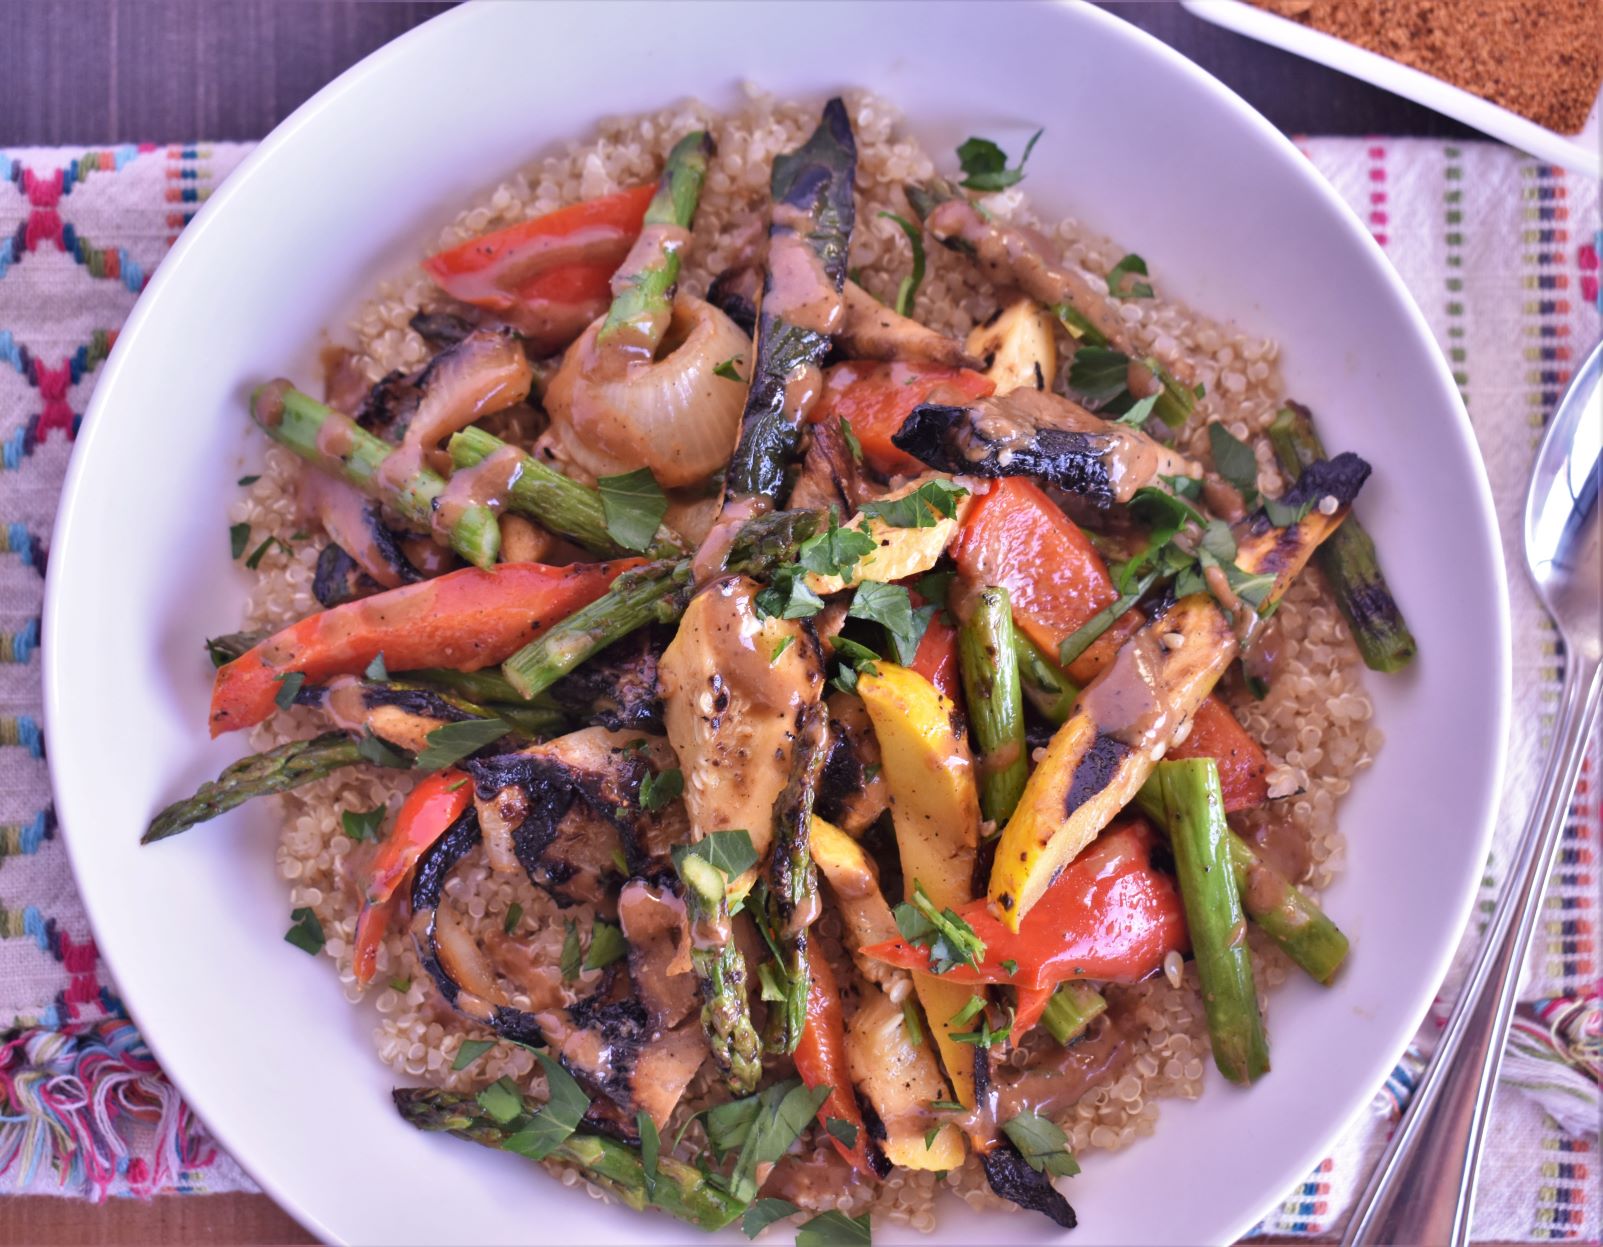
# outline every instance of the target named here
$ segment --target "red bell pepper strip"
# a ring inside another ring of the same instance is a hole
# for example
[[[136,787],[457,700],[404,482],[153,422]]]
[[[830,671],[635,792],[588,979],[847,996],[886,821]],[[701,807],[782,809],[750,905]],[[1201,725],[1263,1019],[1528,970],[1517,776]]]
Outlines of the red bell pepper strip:
[[[975,499],[951,552],[961,575],[974,585],[999,585],[1008,588],[1016,624],[1049,654],[1056,655],[1062,642],[1119,596],[1101,557],[1086,536],[1038,486],[1021,478],[1004,478],[988,494]],[[1190,735],[1170,752],[1171,758],[1217,757],[1226,810],[1232,812],[1262,804],[1267,798],[1267,756],[1220,699],[1211,695],[1197,712]],[[1119,618],[1068,667],[1068,676],[1082,686],[1108,665],[1123,642],[1146,621],[1134,609]]]
[[[944,619],[942,612],[938,611],[931,617],[909,668],[923,676],[954,704],[962,705],[956,629]]]
[[[831,1091],[818,1110],[818,1120],[843,1158],[867,1177],[878,1178],[868,1154],[869,1135],[852,1087],[845,1050],[845,1030],[840,993],[827,959],[818,953],[809,962],[810,981],[805,1025],[793,1057],[798,1075],[810,1089],[828,1085]],[[831,1118],[855,1127],[855,1137],[850,1147],[828,1127]]]
[[[352,969],[359,983],[366,985],[374,974],[378,949],[400,894],[399,889],[422,855],[459,818],[473,798],[473,785],[461,770],[449,769],[425,777],[410,791],[399,812],[394,829],[379,848],[368,869],[365,890],[357,924]]]
[[[1009,1041],[1015,1047],[1039,1021],[1056,991],[1056,987],[1042,988],[1033,988],[1018,986],[1015,991],[1016,998],[1015,1013]]]
[[[643,560],[626,559],[560,567],[531,563],[498,565],[487,569],[467,568],[322,611],[283,629],[217,670],[212,697],[210,719],[212,736],[258,724],[274,712],[284,676],[297,671],[314,685],[339,675],[359,675],[382,652],[387,669],[398,672],[436,666],[472,671],[501,662],[546,628],[602,595],[617,575]]]
[[[984,897],[956,909],[987,947],[978,967],[957,965],[939,977],[962,984],[994,983],[1047,991],[1060,982],[1077,979],[1131,983],[1159,970],[1167,952],[1189,947],[1183,910],[1173,879],[1152,867],[1149,852],[1155,836],[1144,820],[1127,820],[1111,827],[1057,877],[1014,934],[992,914]],[[862,949],[864,956],[907,969],[928,969],[929,950],[896,939]]]
[[[642,229],[644,212],[656,188],[646,185],[596,199],[584,201],[461,243],[424,260],[423,268],[440,287],[454,297],[496,313],[534,340],[541,349],[557,350],[605,310],[611,300],[610,279]]]
[[[927,401],[961,403],[992,394],[995,384],[975,371],[921,363],[850,361],[827,369],[824,391],[809,416],[810,422],[836,424],[842,417],[847,418],[869,464],[884,475],[925,472],[927,466],[894,445],[892,437],[916,406]]]

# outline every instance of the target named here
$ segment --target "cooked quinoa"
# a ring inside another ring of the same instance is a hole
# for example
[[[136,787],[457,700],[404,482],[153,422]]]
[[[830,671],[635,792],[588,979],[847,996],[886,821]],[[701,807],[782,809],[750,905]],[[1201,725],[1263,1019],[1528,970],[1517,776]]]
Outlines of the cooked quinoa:
[[[412,781],[402,772],[351,770],[278,799],[278,868],[289,885],[288,906],[314,909],[327,937],[325,948],[351,1001],[371,1003],[377,1054],[401,1078],[469,1091],[508,1075],[536,1095],[544,1095],[544,1078],[530,1051],[504,1041],[460,1073],[450,1068],[462,1041],[495,1036],[439,1003],[400,923],[387,934],[372,987],[358,988],[350,964],[360,896],[353,882],[372,849],[343,833],[340,813],[397,804]],[[766,209],[771,159],[805,140],[817,120],[815,106],[782,102],[751,89],[739,110],[721,115],[695,102],[602,122],[591,136],[516,172],[441,232],[441,247],[589,198],[654,179],[672,142],[697,127],[711,131],[716,144],[681,285],[698,296],[733,259]],[[1308,889],[1323,889],[1340,869],[1344,843],[1335,823],[1338,802],[1381,744],[1349,631],[1316,569],[1298,578],[1278,612],[1281,664],[1269,695],[1259,702],[1236,686],[1220,686],[1242,723],[1270,755],[1270,803],[1234,821],[1249,838],[1269,833],[1306,853]],[[1211,1060],[1194,965],[1174,987],[1161,974],[1135,987],[1104,990],[1135,1024],[1127,1060],[1081,1098],[1061,1123],[1077,1153],[1122,1148],[1154,1130],[1164,1097],[1196,1098]],[[1242,439],[1261,432],[1285,400],[1275,341],[1250,337],[1163,297],[1163,256],[1148,256],[1159,297],[1117,303],[1137,344],[1163,361],[1188,360],[1207,391],[1176,445],[1194,454],[1206,453],[1205,422],[1217,418]],[[868,93],[845,95],[856,133],[858,210],[850,257],[858,281],[879,297],[890,298],[911,263],[908,240],[880,211],[909,215],[900,186],[936,173],[936,160],[909,136],[895,108]],[[257,481],[235,503],[231,519],[250,523],[254,540],[281,538],[262,560],[244,623],[252,629],[280,627],[319,609],[310,589],[322,538],[291,540],[306,524],[296,498],[304,463],[284,448],[271,447]],[[585,905],[561,910],[521,875],[493,874],[477,849],[450,878],[445,892],[493,953],[511,943],[502,933],[510,909],[522,907],[515,938],[534,962],[558,960],[568,918],[586,935],[593,915]],[[899,1169],[878,1187],[833,1177],[792,1194],[806,1208],[872,1213],[928,1231],[935,1226],[935,1187],[946,1184],[976,1207],[1003,1208],[973,1156],[946,1177]],[[417,310],[444,306],[443,299],[416,265],[380,288],[339,338],[371,379],[421,366],[431,352],[407,324]],[[933,245],[913,316],[957,338],[994,311],[999,297],[964,258]],[[986,209],[1004,221],[1035,224],[1090,274],[1106,272],[1125,249],[1085,231],[1073,218],[1044,223],[1019,186],[986,199]],[[264,748],[317,731],[316,712],[302,708],[255,729],[254,746]],[[1253,928],[1251,937],[1260,994],[1284,981],[1291,963]],[[707,1101],[718,1081],[709,1061],[676,1111],[674,1127]],[[1265,442],[1257,442],[1263,486],[1278,493],[1282,479]],[[818,1143],[818,1165],[827,1171],[834,1157],[827,1140]],[[688,1155],[702,1137],[697,1123],[680,1146]],[[560,1180],[588,1186],[570,1169]]]

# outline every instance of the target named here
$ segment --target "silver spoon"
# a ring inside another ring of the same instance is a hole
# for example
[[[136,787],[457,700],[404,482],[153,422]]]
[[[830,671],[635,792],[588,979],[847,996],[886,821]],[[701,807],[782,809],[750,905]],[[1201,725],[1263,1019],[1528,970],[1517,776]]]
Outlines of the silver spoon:
[[[1371,1180],[1355,1204],[1342,1244],[1463,1244],[1468,1242],[1479,1160],[1522,967],[1543,901],[1554,855],[1603,690],[1603,548],[1599,493],[1603,451],[1603,347],[1601,343],[1590,355],[1561,399],[1538,452],[1525,510],[1524,543],[1527,567],[1542,603],[1557,625],[1567,655],[1554,744],[1479,953],[1429,1066]]]

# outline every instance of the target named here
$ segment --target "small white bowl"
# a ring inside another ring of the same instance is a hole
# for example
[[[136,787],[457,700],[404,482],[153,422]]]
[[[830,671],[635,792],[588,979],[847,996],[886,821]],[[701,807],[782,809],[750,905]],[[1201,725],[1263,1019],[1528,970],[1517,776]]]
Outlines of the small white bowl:
[[[1044,124],[1024,186],[1048,212],[1070,212],[1147,257],[1162,288],[1282,343],[1289,386],[1318,412],[1330,445],[1366,455],[1377,469],[1359,504],[1423,648],[1408,676],[1368,681],[1388,743],[1342,805],[1350,867],[1324,901],[1355,942],[1351,963],[1331,990],[1296,979],[1272,997],[1273,1072],[1250,1092],[1229,1087],[1211,1071],[1200,1101],[1163,1103],[1156,1135],[1117,1155],[1093,1154],[1066,1188],[1082,1219],[1073,1242],[1146,1244],[1232,1241],[1304,1177],[1337,1131],[1367,1104],[1422,1019],[1471,908],[1499,788],[1509,689],[1507,602],[1491,499],[1464,409],[1422,317],[1370,236],[1289,142],[1214,79],[1146,35],[1086,5],[613,5],[469,5],[428,23],[366,59],[294,114],[252,154],[185,231],[127,324],[94,395],[64,493],[47,586],[44,668],[55,796],[80,886],[117,984],[162,1063],[223,1143],[284,1207],[325,1239],[355,1243],[683,1242],[696,1236],[669,1218],[600,1205],[513,1156],[415,1132],[396,1117],[387,1094],[396,1078],[373,1054],[373,1012],[348,1006],[330,965],[283,942],[290,901],[275,866],[277,827],[261,802],[150,849],[137,845],[148,816],[247,748],[242,740],[207,741],[205,636],[237,629],[248,575],[228,558],[227,506],[263,449],[245,417],[248,387],[281,372],[312,382],[316,344],[385,275],[404,271],[456,210],[545,148],[587,135],[598,116],[648,109],[690,94],[727,105],[743,80],[812,101],[857,84],[897,101],[931,151],[947,154],[969,134],[994,136],[1010,151]],[[1060,1233],[1038,1215],[982,1215],[948,1200],[935,1236],[878,1225],[878,1243],[1056,1242]]]
[[[1550,129],[1490,101],[1402,63],[1240,0],[1182,0],[1183,6],[1202,19],[1330,67],[1421,104],[1539,158],[1595,178],[1599,177],[1603,131],[1600,125],[1603,91],[1594,102],[1581,132],[1570,136]]]

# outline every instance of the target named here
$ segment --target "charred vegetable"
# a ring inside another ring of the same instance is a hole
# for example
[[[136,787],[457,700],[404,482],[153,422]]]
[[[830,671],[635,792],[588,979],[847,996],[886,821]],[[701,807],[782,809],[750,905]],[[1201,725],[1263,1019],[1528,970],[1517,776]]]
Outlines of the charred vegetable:
[[[1027,780],[1029,765],[1025,737],[1022,695],[1011,612],[1006,588],[988,587],[975,592],[965,606],[967,613],[959,628],[959,652],[968,718],[981,751],[978,764],[981,810],[985,819],[999,825],[1011,815]]]
[[[726,477],[727,500],[758,499],[770,507],[779,505],[786,463],[795,453],[802,423],[818,389],[805,386],[806,372],[821,365],[843,320],[848,243],[854,223],[855,141],[843,101],[836,97],[825,106],[818,128],[802,147],[774,158],[771,188],[773,203],[766,272],[749,386],[739,440]]]
[[[1217,767],[1210,759],[1158,763],[1151,777],[1163,802],[1202,995],[1215,1062],[1225,1077],[1236,1083],[1250,1084],[1269,1070],[1268,1047],[1257,997],[1244,917],[1229,859],[1229,848]]]
[[[715,1061],[724,1073],[727,1086],[738,1096],[754,1091],[762,1073],[762,1046],[751,1018],[744,958],[729,936],[728,879],[721,870],[704,856],[683,853],[677,862],[691,925],[691,959],[701,986],[702,1004],[700,1019]]]
[[[722,1229],[742,1215],[750,1205],[724,1192],[709,1172],[659,1153],[649,1171],[639,1150],[598,1134],[572,1132],[547,1149],[542,1144],[552,1131],[533,1132],[530,1128],[546,1107],[536,1100],[510,1095],[509,1115],[493,1116],[475,1096],[429,1088],[395,1089],[393,1096],[400,1115],[419,1130],[450,1133],[484,1146],[528,1155],[538,1146],[542,1159],[577,1164],[588,1178],[637,1211],[653,1207],[707,1231]]]
[[[1128,502],[1138,488],[1152,484],[1161,476],[1201,477],[1200,466],[1136,429],[1103,420],[1070,401],[1048,391],[1017,387],[1005,394],[977,400],[963,407],[929,403],[916,408],[893,438],[896,446],[937,470],[990,477],[1033,476],[1087,498],[1098,506]]]
[[[1325,574],[1367,666],[1381,672],[1396,672],[1409,664],[1417,652],[1417,644],[1381,570],[1374,541],[1355,517],[1350,517],[1316,554],[1318,565]],[[1279,413],[1269,428],[1269,438],[1283,469],[1294,482],[1313,464],[1328,460],[1307,408],[1294,403]]]

